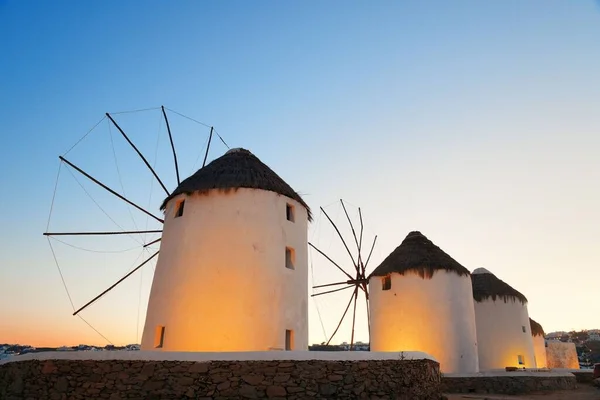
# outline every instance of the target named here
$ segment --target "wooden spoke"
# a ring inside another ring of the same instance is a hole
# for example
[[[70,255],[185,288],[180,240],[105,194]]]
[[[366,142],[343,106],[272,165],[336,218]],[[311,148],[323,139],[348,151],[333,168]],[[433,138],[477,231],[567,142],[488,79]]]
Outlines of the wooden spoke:
[[[142,230],[140,231],[117,231],[95,232],[46,232],[42,234],[45,236],[65,236],[98,235],[125,235],[134,234],[157,233],[162,233],[162,230]]]
[[[350,275],[334,261],[323,252],[316,247],[311,243],[309,242],[308,244],[326,258],[333,264],[343,273],[351,280],[352,280],[355,278]]]
[[[358,258],[357,262],[355,266],[358,274],[359,272],[360,274],[361,262],[360,247],[356,233],[353,225],[342,199],[339,200],[341,204],[348,221],[350,225],[353,236],[358,249]]]
[[[178,163],[175,148],[170,128],[170,126],[165,110],[164,106],[161,106],[162,112],[166,125],[169,137],[173,155],[174,159],[175,168],[176,172],[176,176],[178,185],[180,184],[180,178],[179,174]]]
[[[356,287],[352,285],[344,287],[332,290],[315,294],[312,294],[311,297],[314,297],[322,295],[327,294],[344,290],[349,288]]]
[[[351,259],[353,264],[356,269],[356,263],[344,239],[339,230],[335,224],[331,219],[329,216],[321,206],[321,210],[325,215],[330,222],[332,224],[345,247]]]
[[[106,115],[126,140],[136,152],[146,165],[160,184],[167,195],[167,196],[171,194],[169,192],[163,183],[149,163],[146,159],[124,132],[121,128],[107,112]]]
[[[100,294],[73,313],[73,316],[77,315],[80,312],[99,299],[111,290],[130,276],[147,263],[157,255],[158,255],[159,251],[157,251],[151,256],[122,278],[114,284]]]
[[[365,271],[371,256],[377,239],[377,235],[376,235],[373,242],[371,249],[368,256],[367,260],[364,265]]]
[[[354,292],[354,305],[352,323],[351,343],[350,348],[352,351],[354,348],[354,336],[355,330],[356,312],[357,302],[358,292],[356,289]]]
[[[206,163],[207,158],[209,151],[210,146],[213,133],[214,128],[212,126],[211,128],[208,143],[202,167],[204,167]]]
[[[330,345],[329,344],[339,329],[346,315],[351,304],[358,287],[355,287],[355,289],[341,318],[335,330],[330,338],[326,344],[326,345]]]
[[[157,217],[144,209],[113,190],[79,168],[61,156],[59,156],[59,159],[67,164],[83,175],[114,195],[148,215],[160,222],[163,223],[165,221]]]
[[[161,241],[162,239],[163,238],[159,238],[155,240],[143,245],[144,248],[152,245]]]

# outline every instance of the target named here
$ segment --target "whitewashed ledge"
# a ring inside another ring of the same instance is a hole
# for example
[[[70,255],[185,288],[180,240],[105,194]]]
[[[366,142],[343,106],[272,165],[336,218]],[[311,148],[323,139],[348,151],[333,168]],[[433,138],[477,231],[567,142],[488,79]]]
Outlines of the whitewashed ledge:
[[[30,353],[16,356],[0,361],[0,365],[12,362],[32,360],[121,360],[144,361],[187,361],[198,362],[221,361],[286,361],[290,360],[299,361],[320,360],[329,361],[398,360],[417,360],[428,359],[438,362],[435,358],[423,352],[380,352],[358,351],[277,351],[251,352],[173,352],[151,351],[54,351],[50,352]]]
[[[495,377],[558,377],[573,376],[572,371],[562,370],[558,371],[552,370],[539,370],[529,371],[525,370],[517,371],[491,370],[492,371],[487,371],[475,373],[443,373],[443,377],[450,378],[472,378]]]

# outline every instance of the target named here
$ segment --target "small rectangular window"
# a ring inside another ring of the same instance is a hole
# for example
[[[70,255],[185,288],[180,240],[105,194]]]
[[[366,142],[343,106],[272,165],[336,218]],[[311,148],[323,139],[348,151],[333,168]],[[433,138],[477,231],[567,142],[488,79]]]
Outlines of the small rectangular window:
[[[176,205],[176,211],[175,218],[180,217],[183,215],[184,209],[185,200],[180,200]]]
[[[161,348],[163,347],[164,337],[165,327],[163,326],[157,326],[155,330],[154,347],[155,348]]]
[[[390,277],[389,275],[382,278],[382,290],[390,290],[391,288],[391,275]]]
[[[523,365],[525,364],[524,360],[524,356],[522,355],[518,355],[518,363],[519,365]]]
[[[523,333],[526,333],[526,327],[524,326],[522,326],[522,329]]]
[[[285,333],[286,334],[285,339],[285,349],[286,351],[290,351],[293,350],[294,344],[294,339],[293,330],[286,330]]]
[[[295,210],[294,206],[288,203],[286,205],[286,218],[288,221],[295,222]]]
[[[294,270],[295,268],[295,252],[294,248],[286,247],[285,252],[285,264],[286,268]]]

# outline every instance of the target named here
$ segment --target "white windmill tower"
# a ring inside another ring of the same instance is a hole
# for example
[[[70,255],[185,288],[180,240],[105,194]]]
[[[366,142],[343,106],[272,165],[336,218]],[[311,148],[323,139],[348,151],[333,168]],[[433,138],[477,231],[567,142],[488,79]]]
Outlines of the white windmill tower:
[[[455,373],[478,372],[479,367],[478,362],[476,328],[470,272],[419,232],[410,232],[404,240],[369,276],[371,351],[423,351],[433,356],[439,361],[442,372]]]
[[[101,293],[77,309],[72,300],[67,285],[63,282],[75,315],[101,334],[80,315],[150,262],[157,259],[142,338],[142,348],[163,351],[225,351],[306,350],[308,346],[308,271],[307,226],[312,217],[309,207],[289,185],[248,150],[232,149],[218,159],[206,164],[213,132],[229,147],[212,127],[169,109],[173,113],[211,129],[202,167],[186,180],[180,181],[178,160],[165,107],[132,111],[161,110],[168,135],[177,179],[177,188],[171,192],[159,177],[156,170],[109,113],[106,117],[140,158],[167,195],[161,207],[165,216],[157,216],[125,196],[123,185],[120,193],[86,172],[65,158],[68,152],[59,157],[61,162],[136,210],[145,214],[160,224],[159,229],[127,230],[107,215],[119,230],[48,232],[54,201],[53,197],[48,226],[44,235],[51,239],[74,236],[83,237],[161,234],[159,238],[146,243],[137,241],[145,252],[149,246],[159,244],[159,249]],[[103,119],[70,149],[86,138]],[[61,268],[55,255],[56,264],[62,278]]]
[[[536,368],[547,368],[547,358],[545,338],[545,333],[543,328],[541,324],[530,318],[530,324],[531,332],[534,348],[535,360],[535,364]]]
[[[150,296],[141,346],[142,350],[183,351],[237,351],[308,350],[308,278],[307,225],[311,217],[309,207],[289,185],[247,149],[233,149],[207,165],[185,180],[165,199],[161,208],[166,212],[160,250]]]
[[[522,294],[484,268],[477,268],[472,272],[473,292],[477,329],[479,360],[481,370],[503,369],[507,367],[530,368],[535,367],[534,348],[527,306],[527,298]]]

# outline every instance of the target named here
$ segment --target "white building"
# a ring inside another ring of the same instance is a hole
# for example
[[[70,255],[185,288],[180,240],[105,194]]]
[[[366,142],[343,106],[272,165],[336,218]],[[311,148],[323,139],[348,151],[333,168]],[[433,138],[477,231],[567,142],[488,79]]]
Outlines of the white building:
[[[534,368],[535,364],[534,348],[527,307],[527,300],[525,296],[484,268],[478,268],[472,272],[473,288],[473,296],[475,300],[475,311],[476,319],[480,370],[504,369],[505,367]]]
[[[535,365],[538,368],[547,368],[547,356],[545,334],[542,326],[537,322],[530,318],[530,328],[534,347]]]
[[[442,373],[460,373],[479,372],[478,362],[476,329],[472,285],[469,271],[434,244],[419,232],[411,232],[405,239],[374,271],[369,277],[371,351],[421,351],[431,355],[439,361]]]
[[[557,341],[549,341],[547,349],[547,362],[549,368],[560,369],[580,369],[580,367],[575,344],[573,343]]]
[[[161,246],[151,290],[141,346],[141,350],[216,352],[284,350],[308,350],[308,289],[307,224],[311,217],[309,208],[297,193],[273,171],[246,149],[233,149],[184,180],[162,205],[165,215]]]

